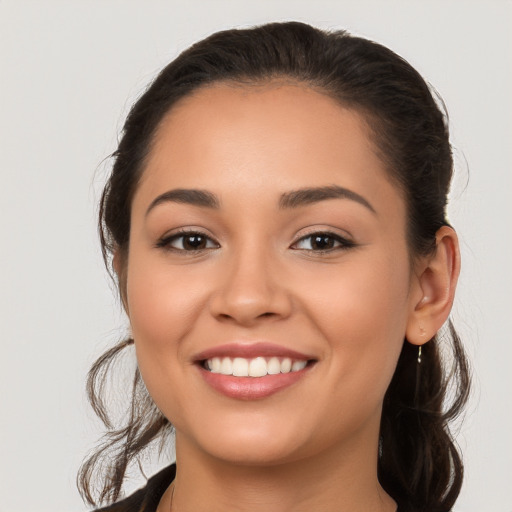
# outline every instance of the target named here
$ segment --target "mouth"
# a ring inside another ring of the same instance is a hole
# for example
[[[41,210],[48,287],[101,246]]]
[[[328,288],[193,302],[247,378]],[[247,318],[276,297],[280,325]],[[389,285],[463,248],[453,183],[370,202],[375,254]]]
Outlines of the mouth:
[[[201,353],[194,359],[205,382],[216,391],[228,397],[244,400],[252,400],[265,398],[278,392],[302,380],[317,363],[317,359],[304,354],[268,343],[259,343],[250,345],[240,344],[232,344],[214,348]]]
[[[270,375],[286,374],[303,370],[309,364],[313,364],[314,360],[294,359],[287,357],[282,358],[274,357],[267,358],[260,356],[254,358],[232,357],[215,357],[207,359],[201,362],[202,367],[206,370],[212,373],[238,377],[249,377],[254,378],[263,377]]]

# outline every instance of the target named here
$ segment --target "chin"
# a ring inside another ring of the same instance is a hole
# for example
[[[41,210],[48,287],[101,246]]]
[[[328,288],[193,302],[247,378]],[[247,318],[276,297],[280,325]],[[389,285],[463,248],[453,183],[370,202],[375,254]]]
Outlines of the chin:
[[[201,429],[196,438],[195,443],[198,448],[212,457],[234,464],[262,466],[274,465],[299,459],[305,441],[293,425],[283,423],[281,418],[280,425],[273,423],[266,418],[255,419],[234,425],[233,422],[220,422],[206,430]]]
[[[287,446],[281,443],[279,446],[271,445],[264,446],[265,442],[259,442],[251,444],[231,440],[227,440],[226,443],[215,443],[215,446],[207,447],[210,455],[215,458],[230,464],[249,466],[273,466],[293,461],[300,458],[300,450],[295,446]]]

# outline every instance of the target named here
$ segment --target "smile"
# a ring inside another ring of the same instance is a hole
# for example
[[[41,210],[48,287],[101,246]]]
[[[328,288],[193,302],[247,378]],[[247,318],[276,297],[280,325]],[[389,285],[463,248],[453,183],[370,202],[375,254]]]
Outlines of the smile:
[[[260,342],[251,344],[235,343],[218,346],[202,352],[194,357],[195,365],[200,371],[201,376],[209,387],[227,397],[243,400],[263,399],[289,387],[307,377],[311,370],[318,361],[316,357],[271,343]]]
[[[296,372],[304,369],[309,362],[306,360],[293,360],[287,357],[283,358],[274,357],[268,358],[260,356],[252,359],[237,357],[233,358],[227,357],[216,357],[206,360],[204,363],[205,368],[213,373],[238,377],[250,377],[255,378],[270,375],[286,374],[292,372]]]

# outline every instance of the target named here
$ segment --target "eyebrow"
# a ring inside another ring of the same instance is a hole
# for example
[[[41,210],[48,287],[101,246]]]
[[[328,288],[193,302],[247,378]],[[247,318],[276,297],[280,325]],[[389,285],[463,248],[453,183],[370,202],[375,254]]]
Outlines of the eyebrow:
[[[335,185],[330,186],[302,188],[282,194],[279,201],[279,209],[292,209],[330,199],[348,199],[356,202],[364,206],[373,213],[376,213],[375,209],[364,197],[349,189]],[[167,202],[172,202],[188,204],[195,206],[216,209],[220,209],[220,202],[217,196],[209,191],[197,189],[172,189],[156,197],[151,203],[146,212],[146,217],[152,209],[161,204]]]
[[[295,208],[311,204],[330,199],[348,199],[356,202],[362,205],[376,215],[376,211],[369,201],[362,196],[349,189],[335,185],[320,187],[300,189],[283,194],[279,202],[279,208],[284,209]]]
[[[160,195],[153,200],[146,212],[146,217],[150,211],[156,207],[156,206],[166,202],[172,202],[188,204],[196,206],[217,209],[220,207],[220,203],[217,197],[212,193],[205,190],[191,189],[173,189]]]

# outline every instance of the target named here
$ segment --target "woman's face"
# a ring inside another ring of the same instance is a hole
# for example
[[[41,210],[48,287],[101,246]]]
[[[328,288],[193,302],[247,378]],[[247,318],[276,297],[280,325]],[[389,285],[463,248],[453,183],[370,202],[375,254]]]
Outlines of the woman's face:
[[[178,443],[217,458],[251,464],[273,463],[314,456],[326,449],[341,450],[358,443],[376,449],[382,401],[396,365],[408,321],[418,297],[416,280],[411,270],[405,234],[406,215],[403,197],[387,176],[361,117],[320,93],[299,85],[273,84],[261,86],[218,85],[200,90],[180,102],[165,118],[158,131],[145,170],[133,200],[129,252],[126,273],[126,303],[134,337],[139,367],[149,392],[164,415],[175,425]]]

